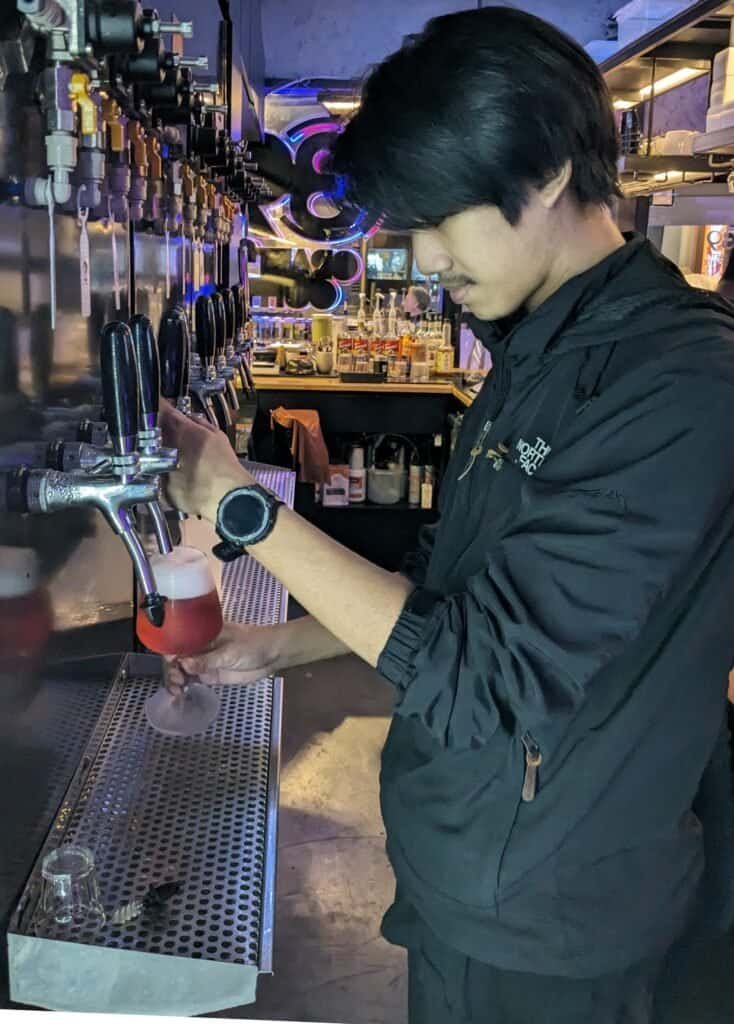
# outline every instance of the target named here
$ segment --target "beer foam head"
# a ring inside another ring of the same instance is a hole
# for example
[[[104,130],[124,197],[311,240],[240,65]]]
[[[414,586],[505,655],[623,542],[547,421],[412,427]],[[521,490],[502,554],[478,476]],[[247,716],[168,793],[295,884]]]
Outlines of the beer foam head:
[[[203,596],[210,593],[216,589],[206,555],[197,549],[181,546],[174,548],[172,552],[164,555],[156,554],[150,560],[158,592],[173,600],[184,600]]]
[[[38,558],[34,549],[17,547],[0,546],[0,598],[12,598],[19,597],[32,593],[39,584],[39,567]]]

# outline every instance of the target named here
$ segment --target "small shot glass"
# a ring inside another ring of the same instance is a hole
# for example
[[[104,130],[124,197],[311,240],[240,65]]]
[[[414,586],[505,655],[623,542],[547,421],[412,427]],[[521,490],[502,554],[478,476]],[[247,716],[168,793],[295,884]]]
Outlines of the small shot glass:
[[[105,923],[105,914],[101,903],[93,853],[89,849],[74,845],[64,845],[45,856],[42,866],[42,885],[41,916],[44,923],[88,928],[99,927]]]

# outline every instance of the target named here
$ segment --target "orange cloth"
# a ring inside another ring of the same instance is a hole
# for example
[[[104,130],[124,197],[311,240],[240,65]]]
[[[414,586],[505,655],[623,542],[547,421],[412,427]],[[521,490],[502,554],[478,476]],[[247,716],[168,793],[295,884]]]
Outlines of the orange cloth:
[[[300,482],[319,484],[328,482],[330,478],[329,467],[329,456],[320,426],[319,411],[307,409],[287,409],[279,407],[271,412],[271,427],[275,423],[286,429],[292,429],[292,437],[291,452],[297,464]]]

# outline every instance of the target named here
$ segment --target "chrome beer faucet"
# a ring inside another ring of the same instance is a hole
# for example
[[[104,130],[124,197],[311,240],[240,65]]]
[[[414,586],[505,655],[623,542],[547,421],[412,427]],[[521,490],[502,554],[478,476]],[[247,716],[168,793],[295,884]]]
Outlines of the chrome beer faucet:
[[[3,481],[4,504],[9,513],[34,514],[89,507],[98,509],[127,548],[134,566],[136,578],[143,595],[141,605],[150,622],[161,627],[165,616],[165,598],[158,593],[150,564],[134,526],[131,514],[136,505],[153,505],[160,500],[160,480],[158,475],[140,476],[140,457],[137,450],[139,417],[138,379],[134,344],[130,328],[122,322],[112,322],[102,329],[100,349],[104,409],[112,444],[111,456],[89,446],[89,460],[95,452],[97,461],[85,472],[62,472],[52,469],[32,469],[19,465],[5,474]]]

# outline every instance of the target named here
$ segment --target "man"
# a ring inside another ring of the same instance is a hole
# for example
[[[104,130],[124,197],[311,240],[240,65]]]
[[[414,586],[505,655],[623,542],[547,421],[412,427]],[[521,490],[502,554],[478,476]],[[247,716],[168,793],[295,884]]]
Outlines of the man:
[[[367,83],[361,108],[337,144],[335,159],[354,200],[400,229],[411,229],[421,271],[434,274],[473,315],[473,328],[491,350],[495,370],[469,411],[440,492],[440,523],[424,534],[403,575],[388,574],[341,547],[286,508],[272,509],[218,435],[167,413],[168,441],[183,449],[183,467],[170,486],[181,508],[208,517],[280,579],[313,617],[270,629],[228,627],[212,653],[186,666],[192,670],[238,669],[244,679],[353,650],[395,685],[395,713],[383,756],[381,787],[388,853],[397,878],[396,901],[383,922],[386,938],[409,949],[411,1024],[476,1021],[521,1024],[606,1024],[650,1021],[655,984],[668,951],[703,918],[704,847],[717,832],[695,814],[703,779],[721,763],[734,603],[734,322],[729,304],[694,290],[641,237],[622,238],[608,211],[615,192],[617,146],[609,96],[595,66],[578,46],[545,23],[510,8],[487,8],[435,19],[420,37],[378,67]]]

